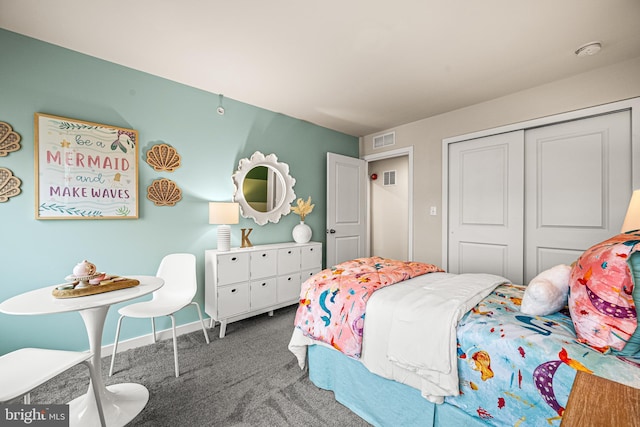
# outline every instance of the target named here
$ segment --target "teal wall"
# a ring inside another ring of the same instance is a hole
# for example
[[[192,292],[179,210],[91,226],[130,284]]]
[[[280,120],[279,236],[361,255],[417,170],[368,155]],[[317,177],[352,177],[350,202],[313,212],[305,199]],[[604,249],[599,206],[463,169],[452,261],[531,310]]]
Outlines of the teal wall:
[[[225,116],[216,114],[219,96],[0,29],[0,120],[9,123],[22,138],[20,150],[0,159],[0,167],[8,168],[22,181],[21,194],[0,205],[0,301],[30,290],[63,282],[77,262],[87,259],[96,264],[99,270],[114,274],[154,275],[161,258],[170,252],[191,252],[197,256],[199,289],[196,299],[204,306],[204,251],[216,247],[216,227],[208,224],[208,201],[231,201],[233,191],[231,176],[241,159],[259,150],[266,154],[275,153],[280,161],[290,164],[290,174],[296,179],[295,194],[306,199],[310,195],[317,206],[306,221],[312,228],[315,241],[325,241],[326,152],[358,157],[357,138],[224,97]],[[133,129],[139,131],[139,219],[115,220],[36,220],[34,210],[34,116],[36,112]],[[44,316],[13,316],[0,314],[0,354],[25,346],[38,346],[79,350],[88,349],[88,341],[82,320],[78,312]],[[240,224],[232,226],[232,246],[240,245],[240,228],[253,227],[252,244],[262,244],[291,241],[291,230],[300,220],[295,214],[281,218],[280,223],[258,226],[251,220],[241,218]],[[182,166],[173,173],[155,171],[145,163],[146,150],[157,143],[166,143],[176,148],[182,157]],[[161,176],[175,181],[182,190],[183,199],[173,207],[158,207],[146,198],[146,187]],[[126,339],[150,333],[150,321],[127,319],[120,338]],[[103,346],[113,342],[118,306],[113,306],[108,315],[103,337]],[[178,325],[198,320],[192,308],[177,314]],[[171,327],[167,318],[156,322],[159,329]]]

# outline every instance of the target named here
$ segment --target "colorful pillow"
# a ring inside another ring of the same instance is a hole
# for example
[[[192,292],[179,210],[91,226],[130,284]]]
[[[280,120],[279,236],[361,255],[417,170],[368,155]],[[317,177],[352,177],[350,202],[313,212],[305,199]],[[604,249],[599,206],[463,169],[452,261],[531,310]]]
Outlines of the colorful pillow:
[[[628,263],[634,285],[632,295],[634,301],[637,307],[640,300],[640,251],[631,254]],[[622,356],[635,358],[640,357],[640,328],[636,328],[635,332],[628,341],[624,348],[620,351],[614,350],[615,354]]]
[[[640,233],[636,231],[618,235],[595,245],[584,252],[571,270],[570,281],[569,308],[578,339],[601,352],[623,350],[637,329],[636,305],[633,297],[634,285],[628,262],[639,247]]]
[[[530,281],[525,290],[521,305],[521,312],[531,315],[543,316],[555,313],[559,311],[567,305],[569,282],[571,267],[561,264],[553,267],[540,273]]]

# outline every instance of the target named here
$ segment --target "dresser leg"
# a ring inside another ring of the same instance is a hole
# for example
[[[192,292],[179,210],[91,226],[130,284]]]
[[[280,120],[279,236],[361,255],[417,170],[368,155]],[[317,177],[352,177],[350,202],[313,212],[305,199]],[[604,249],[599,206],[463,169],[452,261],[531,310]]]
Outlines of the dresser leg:
[[[274,312],[273,310],[272,310],[268,312],[268,316],[271,317],[273,316]]]
[[[220,327],[219,338],[224,338],[226,333],[226,327],[227,321],[225,320],[221,320],[220,323]]]

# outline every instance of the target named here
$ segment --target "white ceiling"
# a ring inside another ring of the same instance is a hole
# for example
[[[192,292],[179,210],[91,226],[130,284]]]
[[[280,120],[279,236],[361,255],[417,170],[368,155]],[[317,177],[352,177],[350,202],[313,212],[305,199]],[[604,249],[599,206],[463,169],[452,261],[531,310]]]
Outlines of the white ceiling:
[[[640,56],[640,0],[427,0],[226,0],[0,0],[0,27],[197,88],[357,136],[369,134],[566,77]],[[603,50],[596,56],[579,58],[573,53],[580,45],[596,40],[603,42]]]

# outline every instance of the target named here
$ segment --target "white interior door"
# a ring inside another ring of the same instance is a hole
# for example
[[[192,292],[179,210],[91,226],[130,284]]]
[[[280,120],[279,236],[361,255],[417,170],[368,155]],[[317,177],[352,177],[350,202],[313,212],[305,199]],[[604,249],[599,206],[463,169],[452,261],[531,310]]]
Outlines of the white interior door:
[[[540,272],[560,263],[569,264],[576,260],[582,252],[594,244],[619,233],[632,190],[631,116],[629,110],[605,115],[527,130],[525,134],[526,179],[525,198],[527,216],[525,224],[525,284]]]
[[[515,283],[522,283],[523,270],[524,152],[524,135],[522,130],[456,143],[448,145],[449,170],[448,265],[447,271],[454,273],[491,273],[505,277]]]
[[[327,267],[352,259],[366,256],[366,162],[360,159],[327,152],[327,212],[326,261]]]

